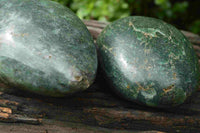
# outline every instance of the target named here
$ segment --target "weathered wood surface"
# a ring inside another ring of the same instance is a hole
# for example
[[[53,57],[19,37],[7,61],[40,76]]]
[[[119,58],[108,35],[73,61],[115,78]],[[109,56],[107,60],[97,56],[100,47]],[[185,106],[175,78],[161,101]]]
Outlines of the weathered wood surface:
[[[35,95],[24,92],[7,89],[4,85],[1,84],[0,95],[0,131],[9,132],[18,132],[22,133],[27,131],[30,132],[40,132],[44,133],[53,132],[110,132],[150,132],[200,132],[200,91],[191,96],[184,104],[175,108],[166,109],[150,108],[126,101],[112,93],[99,71],[95,82],[88,90],[65,98],[52,98]],[[98,35],[107,24],[94,21],[84,21],[94,38],[95,40]],[[199,58],[200,58],[200,37],[189,32],[183,31],[183,32],[193,44]]]

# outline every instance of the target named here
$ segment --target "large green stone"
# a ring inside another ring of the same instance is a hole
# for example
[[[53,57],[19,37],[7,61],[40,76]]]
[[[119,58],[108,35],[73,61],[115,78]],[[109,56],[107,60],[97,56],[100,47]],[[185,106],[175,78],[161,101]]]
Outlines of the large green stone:
[[[108,81],[117,93],[128,100],[144,104],[148,106],[159,107],[171,107],[183,103],[188,96],[197,89],[199,82],[199,67],[197,58],[191,44],[181,32],[171,25],[157,19],[145,17],[136,16],[134,17],[128,17],[116,21],[105,28],[98,38],[97,42],[99,47],[100,61],[102,68],[106,75]]]
[[[89,87],[92,83],[95,77],[97,66],[97,60],[96,49],[91,36],[85,25],[82,22],[71,10],[57,3],[46,0],[0,0],[0,82],[8,86],[30,91],[40,94],[51,96],[61,96],[83,90]]]

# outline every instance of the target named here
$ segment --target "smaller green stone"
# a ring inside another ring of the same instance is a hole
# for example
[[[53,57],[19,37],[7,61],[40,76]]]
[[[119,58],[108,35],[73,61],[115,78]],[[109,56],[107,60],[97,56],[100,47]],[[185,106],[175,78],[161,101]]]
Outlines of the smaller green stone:
[[[157,19],[146,17],[137,16],[133,17],[128,17],[116,21],[107,26],[102,32],[98,38],[97,42],[99,49],[100,60],[101,66],[109,82],[116,93],[131,101],[154,107],[172,107],[183,103],[186,99],[189,96],[198,88],[200,75],[198,60],[192,45],[180,31],[171,25]]]

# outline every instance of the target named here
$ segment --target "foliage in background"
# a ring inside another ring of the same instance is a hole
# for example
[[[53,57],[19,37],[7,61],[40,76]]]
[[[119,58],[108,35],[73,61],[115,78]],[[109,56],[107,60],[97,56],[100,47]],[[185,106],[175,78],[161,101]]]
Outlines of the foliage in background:
[[[83,0],[74,0],[72,4],[71,3],[71,8],[76,11],[77,15],[82,19],[94,19],[104,21],[111,21],[124,17],[129,16],[129,8],[128,3],[127,3],[123,0]]]
[[[199,33],[200,35],[200,19],[199,19],[195,21],[194,21],[190,27],[190,30],[195,33]]]
[[[172,5],[172,3],[168,0],[154,0],[155,3],[158,7],[159,8],[157,14],[156,14],[159,18],[164,19],[165,17],[168,18],[174,18],[174,19],[178,17],[177,15],[183,14],[186,10],[188,6],[188,2],[186,1],[181,2],[177,2]]]
[[[120,18],[121,18],[132,15],[137,15],[148,16],[158,18],[172,24],[181,29],[190,30],[195,33],[199,33],[200,35],[200,20],[198,12],[199,8],[200,2],[199,0],[188,1],[184,0],[54,0],[70,8],[82,19],[93,19],[101,21],[107,21],[111,22]]]

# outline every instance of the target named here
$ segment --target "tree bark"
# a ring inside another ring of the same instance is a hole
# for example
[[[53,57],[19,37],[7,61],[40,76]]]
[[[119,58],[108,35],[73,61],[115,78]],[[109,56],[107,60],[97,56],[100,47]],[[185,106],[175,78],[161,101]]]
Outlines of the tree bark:
[[[22,133],[26,131],[33,132],[42,132],[46,133],[51,132],[60,132],[58,133],[67,132],[119,132],[159,132],[200,132],[200,90],[194,94],[183,104],[174,108],[163,109],[146,107],[122,99],[111,92],[108,86],[101,75],[98,75],[94,84],[86,91],[70,96],[63,98],[54,98],[41,96],[27,93],[28,92],[8,91],[9,89],[2,85],[0,91],[0,125],[1,131],[7,132],[11,132],[11,130]],[[95,21],[84,21],[95,40],[102,30],[108,23],[104,23]],[[200,37],[190,32],[182,31],[184,35],[188,38],[193,45],[198,56],[200,59]]]

